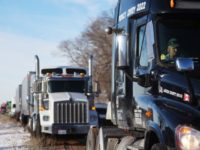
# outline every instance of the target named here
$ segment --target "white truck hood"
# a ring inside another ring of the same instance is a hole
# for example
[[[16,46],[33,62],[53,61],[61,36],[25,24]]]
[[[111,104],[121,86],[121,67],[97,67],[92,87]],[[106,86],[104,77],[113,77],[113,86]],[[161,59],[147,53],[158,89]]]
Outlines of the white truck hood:
[[[80,93],[68,92],[61,92],[57,93],[49,93],[49,99],[55,102],[60,101],[69,101],[71,99],[74,101],[79,101],[84,102],[82,101],[87,101],[87,98],[84,93]]]

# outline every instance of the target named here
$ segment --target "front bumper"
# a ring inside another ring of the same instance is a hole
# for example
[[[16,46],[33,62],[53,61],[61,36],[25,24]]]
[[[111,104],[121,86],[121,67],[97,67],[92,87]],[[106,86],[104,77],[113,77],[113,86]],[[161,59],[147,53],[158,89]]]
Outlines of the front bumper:
[[[66,124],[53,124],[52,129],[52,134],[61,135],[69,135],[67,134],[74,135],[79,134],[79,135],[83,134],[87,134],[89,130],[90,126],[90,124],[83,124],[79,125],[75,124],[74,125],[70,124],[72,125]]]

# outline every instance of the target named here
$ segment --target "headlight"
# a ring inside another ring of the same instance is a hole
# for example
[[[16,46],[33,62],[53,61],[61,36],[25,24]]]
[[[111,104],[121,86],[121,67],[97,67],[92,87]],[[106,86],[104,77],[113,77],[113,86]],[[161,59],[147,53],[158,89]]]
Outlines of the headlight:
[[[200,148],[200,132],[190,127],[186,126],[178,126],[176,129],[175,133],[176,135],[176,140],[177,146],[179,150],[191,150],[189,149],[195,150],[199,150]]]

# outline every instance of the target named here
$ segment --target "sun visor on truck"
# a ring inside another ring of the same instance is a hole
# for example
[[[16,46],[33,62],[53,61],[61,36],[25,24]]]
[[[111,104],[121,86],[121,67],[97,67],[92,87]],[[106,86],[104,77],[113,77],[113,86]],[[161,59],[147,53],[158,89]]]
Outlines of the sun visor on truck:
[[[71,68],[70,69],[66,69],[66,73],[69,74],[75,74],[73,73],[78,74],[82,73],[86,74],[86,70],[82,69],[76,69],[72,68],[74,69]]]
[[[45,75],[48,73],[52,74],[53,73],[58,74],[62,74],[63,73],[62,68],[50,68],[46,69],[42,69],[41,72],[44,76]]]

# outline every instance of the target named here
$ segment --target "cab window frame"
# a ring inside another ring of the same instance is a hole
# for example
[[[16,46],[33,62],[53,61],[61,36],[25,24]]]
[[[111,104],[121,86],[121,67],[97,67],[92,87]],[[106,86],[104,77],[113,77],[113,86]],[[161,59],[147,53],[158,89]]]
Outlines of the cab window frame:
[[[139,67],[148,68],[149,64],[148,63],[148,55],[145,55],[145,57],[142,57],[142,55],[146,53],[147,54],[147,50],[146,35],[146,24],[143,24],[137,27],[137,56],[135,57],[138,57],[138,61],[137,63],[139,64],[137,64]],[[141,36],[141,40],[140,38]],[[146,63],[143,63],[144,62]]]

